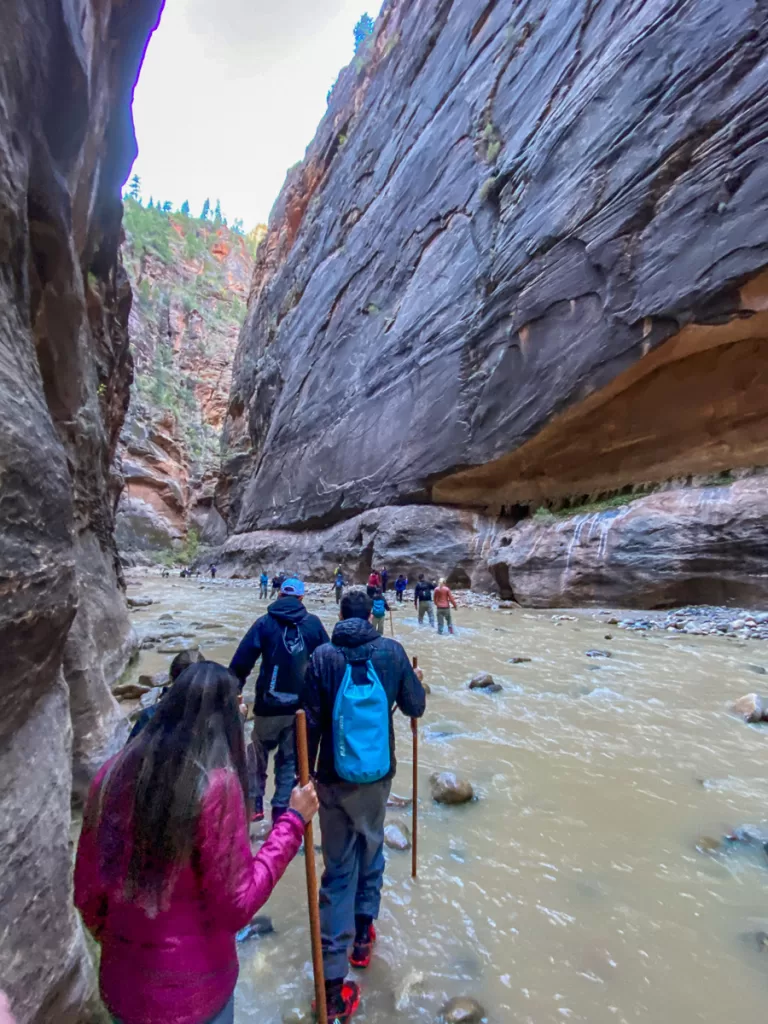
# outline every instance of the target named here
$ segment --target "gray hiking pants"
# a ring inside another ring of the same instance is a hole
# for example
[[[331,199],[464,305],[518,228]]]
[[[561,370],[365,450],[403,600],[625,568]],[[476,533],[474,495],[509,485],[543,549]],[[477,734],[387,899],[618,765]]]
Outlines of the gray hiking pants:
[[[437,607],[437,624],[438,632],[442,634],[446,624],[450,632],[453,632],[452,617],[451,608],[443,608]]]
[[[425,613],[428,617],[431,628],[435,626],[435,618],[434,603],[431,601],[419,601],[418,606],[418,617],[419,625],[423,624]]]
[[[325,870],[322,879],[319,898],[324,968],[326,980],[340,979],[346,975],[348,966],[347,955],[355,934],[355,914],[378,918],[385,863],[384,852],[384,824],[387,800],[391,789],[391,779],[386,779],[379,782],[363,785],[342,782],[330,785],[318,784],[317,789],[320,805],[319,814]]]
[[[296,777],[295,726],[295,715],[282,715],[281,716],[259,717],[254,718],[252,741],[255,754],[255,765],[249,781],[250,798],[263,800],[267,782],[268,758],[270,752],[274,752],[275,791],[272,801],[273,808],[287,808]]]

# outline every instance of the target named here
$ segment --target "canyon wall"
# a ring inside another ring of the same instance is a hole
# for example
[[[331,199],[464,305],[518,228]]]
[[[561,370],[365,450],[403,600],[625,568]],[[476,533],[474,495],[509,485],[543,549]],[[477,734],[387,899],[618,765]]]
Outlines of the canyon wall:
[[[763,0],[668,0],[639,4],[608,0],[389,0],[377,21],[374,35],[340,76],[305,161],[290,171],[257,258],[249,308],[237,351],[225,431],[226,456],[215,500],[232,534],[324,529],[369,510],[419,504],[464,507],[492,517],[614,492],[627,486],[768,463],[768,348],[768,146],[763,129],[768,115],[768,20]]]
[[[81,793],[95,764],[124,741],[126,726],[107,687],[122,670],[133,645],[113,533],[115,505],[122,483],[111,467],[128,402],[132,371],[127,332],[131,293],[119,256],[122,208],[119,191],[136,153],[130,108],[133,87],[148,37],[159,15],[162,0],[51,0],[7,0],[2,9],[0,40],[0,417],[0,644],[3,650],[3,714],[0,723],[0,983],[8,992],[19,1024],[74,1024],[102,1019],[83,933],[71,899],[70,801],[74,782]]]
[[[230,387],[232,361],[245,311],[258,232],[247,237],[227,227],[224,223],[142,205],[138,200],[126,199],[123,257],[134,294],[129,326],[136,373],[131,405],[121,439],[119,459],[126,485],[117,512],[117,540],[124,561],[147,561],[188,544],[191,529],[205,543],[220,543],[227,534],[222,520],[213,507],[213,493],[220,460],[220,439]]]

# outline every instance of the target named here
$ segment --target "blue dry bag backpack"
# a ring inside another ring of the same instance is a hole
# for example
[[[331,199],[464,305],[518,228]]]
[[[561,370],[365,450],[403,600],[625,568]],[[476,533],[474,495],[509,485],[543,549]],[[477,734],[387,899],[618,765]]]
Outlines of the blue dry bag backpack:
[[[348,662],[334,705],[333,716],[334,759],[336,772],[344,780],[359,784],[379,781],[389,772],[391,764],[389,732],[390,728],[390,708],[387,694],[371,660],[353,665]]]
[[[381,618],[385,616],[386,610],[385,600],[382,598],[374,598],[372,605],[372,613],[374,617]]]

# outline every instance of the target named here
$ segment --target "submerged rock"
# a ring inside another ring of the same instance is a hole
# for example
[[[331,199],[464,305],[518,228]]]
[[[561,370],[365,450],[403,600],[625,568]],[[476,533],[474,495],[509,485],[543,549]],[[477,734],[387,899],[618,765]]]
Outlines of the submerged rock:
[[[386,825],[384,831],[384,842],[387,847],[394,850],[405,851],[410,850],[412,845],[409,828],[402,824],[397,822],[393,822]]]
[[[747,723],[757,723],[765,720],[768,715],[768,702],[756,693],[752,693],[744,696],[736,701],[732,707],[732,711],[736,714],[741,716]]]
[[[411,807],[413,802],[412,798],[408,797],[408,798],[399,796],[395,794],[390,794],[386,804],[387,808],[397,808],[399,809]]]
[[[470,996],[455,997],[443,1006],[438,1015],[438,1021],[442,1024],[479,1024],[486,1019],[486,1011],[479,1002]]]
[[[411,1000],[411,996],[414,992],[422,987],[425,979],[423,972],[415,970],[411,970],[401,983],[396,987],[394,995],[395,1001],[395,1008],[397,1012],[402,1012],[408,1008]]]
[[[611,651],[594,649],[586,651],[586,657],[591,658],[608,658],[612,657]]]
[[[491,674],[487,672],[482,672],[475,675],[469,683],[469,690],[480,689],[488,689],[494,687],[496,684]]]
[[[517,665],[531,662],[532,658],[524,656],[516,656],[508,659],[508,663]]]
[[[259,915],[250,920],[252,921],[237,933],[236,938],[237,943],[275,933],[275,929],[271,917],[264,915]]]
[[[181,640],[177,643],[164,644],[157,648],[158,653],[163,654],[177,654],[186,651],[195,651],[199,650],[199,644],[196,642],[188,642]]]
[[[127,599],[128,608],[134,609],[146,607],[150,606],[156,602],[152,597],[146,596],[129,596]]]
[[[452,772],[434,773],[430,778],[431,794],[435,802],[447,805],[457,805],[469,802],[474,799],[474,791],[472,785],[467,781],[459,778]]]

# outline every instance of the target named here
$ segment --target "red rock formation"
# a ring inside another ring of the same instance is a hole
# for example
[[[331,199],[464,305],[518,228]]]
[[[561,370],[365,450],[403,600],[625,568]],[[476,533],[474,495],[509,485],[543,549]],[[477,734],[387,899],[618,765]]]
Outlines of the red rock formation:
[[[118,541],[124,557],[132,559],[150,556],[182,545],[191,526],[209,542],[223,539],[218,512],[211,516],[213,481],[219,466],[219,440],[230,390],[232,361],[243,316],[253,261],[249,240],[227,228],[185,216],[144,209],[136,203],[128,204],[125,250],[126,264],[138,297],[131,314],[131,336],[136,358],[137,385],[122,440],[122,470],[127,484],[118,509]]]

